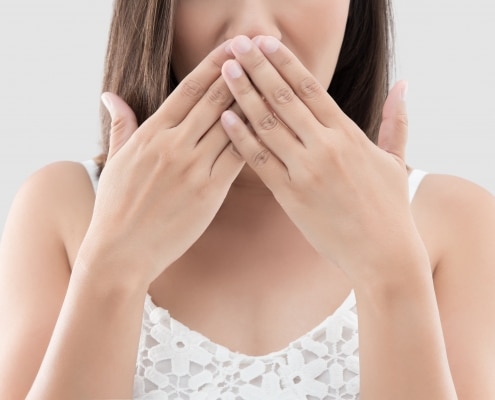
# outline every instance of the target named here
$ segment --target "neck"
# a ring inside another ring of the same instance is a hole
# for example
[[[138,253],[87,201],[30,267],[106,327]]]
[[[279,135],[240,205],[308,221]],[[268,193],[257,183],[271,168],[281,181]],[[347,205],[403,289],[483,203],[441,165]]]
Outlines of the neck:
[[[268,188],[258,179],[243,174],[232,186],[221,208],[199,242],[195,245],[197,249],[201,248],[211,253],[217,252],[223,256],[229,253],[238,259],[240,255],[246,259],[283,256],[294,257],[297,253],[299,257],[316,256],[315,251],[287,215]]]
[[[268,188],[261,181],[247,180],[242,176],[232,186],[222,206],[210,225],[200,238],[182,258],[181,263],[190,267],[198,265],[200,276],[222,280],[234,276],[238,279],[249,281],[263,278],[267,282],[273,282],[292,271],[297,276],[307,274],[308,265],[315,267],[327,264],[309,243],[287,215]],[[208,267],[204,268],[206,262]]]
[[[221,227],[227,229],[235,229],[237,225],[247,232],[253,230],[260,231],[264,231],[272,225],[278,231],[282,225],[292,225],[291,221],[275,198],[273,194],[253,171],[249,167],[245,167],[244,169],[232,185],[223,203],[212,224],[214,226]]]

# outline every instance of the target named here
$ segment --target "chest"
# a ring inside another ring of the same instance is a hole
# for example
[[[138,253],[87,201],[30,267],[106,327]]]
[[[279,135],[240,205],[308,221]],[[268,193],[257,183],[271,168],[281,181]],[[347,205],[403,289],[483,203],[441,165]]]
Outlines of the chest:
[[[305,263],[268,264],[268,260],[260,261],[255,265],[243,257],[234,265],[230,263],[220,265],[218,261],[212,263],[207,260],[193,262],[192,258],[186,256],[170,268],[151,285],[149,292],[154,304],[168,311],[172,318],[217,343],[234,351],[255,356],[269,353],[282,349],[320,324],[340,307],[351,291],[351,284],[340,270],[327,264],[321,260],[312,259]]]

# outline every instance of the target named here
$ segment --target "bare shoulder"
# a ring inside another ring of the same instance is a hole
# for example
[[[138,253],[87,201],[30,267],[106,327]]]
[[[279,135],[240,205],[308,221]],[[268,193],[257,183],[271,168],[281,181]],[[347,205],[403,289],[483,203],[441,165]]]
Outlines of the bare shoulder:
[[[89,221],[94,201],[94,193],[90,179],[82,163],[67,161],[60,161],[48,165],[33,173],[21,187],[14,200],[7,222],[6,230],[15,230],[21,227],[22,223],[28,219],[30,225],[22,227],[22,229],[43,229],[46,233],[68,245]]]
[[[495,197],[485,189],[471,182],[457,177],[442,175],[428,175],[420,186],[413,210],[425,235],[436,248],[437,254],[434,276],[435,289],[443,327],[449,360],[459,398],[494,398],[495,389],[488,374],[495,369],[495,297],[493,293],[495,286]]]
[[[50,213],[52,209],[56,215],[60,210],[60,206],[67,204],[67,200],[72,200],[82,197],[88,199],[94,197],[90,179],[84,167],[81,163],[68,161],[60,161],[48,165],[33,173],[21,187],[16,197],[15,202],[24,202],[31,203],[34,208],[44,207],[45,212]]]
[[[70,162],[58,162],[46,166],[32,174],[21,187],[14,199],[5,225],[0,244],[0,284],[10,282],[6,291],[17,290],[12,296],[22,293],[24,285],[29,285],[32,278],[34,283],[42,277],[48,285],[50,280],[63,275],[70,270],[72,249],[82,238],[90,220],[94,201],[94,193],[90,179],[81,163]]]
[[[438,213],[447,218],[457,223],[462,222],[468,223],[481,216],[485,219],[494,213],[495,209],[495,197],[485,189],[478,185],[465,179],[455,176],[439,174],[429,174],[424,179],[418,192],[418,202],[421,204],[423,209]]]
[[[455,243],[465,243],[461,248],[469,249],[469,241],[475,241],[493,240],[495,233],[495,196],[485,189],[474,183],[462,178],[454,176],[437,174],[429,174],[424,178],[412,207],[421,214],[421,218],[430,222],[429,229],[434,230],[436,235],[441,235],[445,246],[444,251],[455,251]]]

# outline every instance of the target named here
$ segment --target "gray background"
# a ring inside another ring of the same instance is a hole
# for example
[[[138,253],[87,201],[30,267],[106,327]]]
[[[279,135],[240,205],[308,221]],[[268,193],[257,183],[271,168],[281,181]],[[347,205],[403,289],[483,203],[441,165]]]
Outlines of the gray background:
[[[99,94],[104,56],[112,5],[112,0],[73,1],[61,0],[0,0],[0,194],[0,232],[3,227],[9,207],[18,188],[27,177],[40,167],[56,160],[82,161],[99,153]],[[493,39],[495,35],[495,5],[490,0],[472,0],[468,2],[457,0],[395,0],[398,63],[396,79],[406,78],[409,82],[410,139],[408,149],[408,161],[412,166],[430,171],[457,175],[476,182],[495,194],[495,163],[493,137],[495,133],[495,65]]]

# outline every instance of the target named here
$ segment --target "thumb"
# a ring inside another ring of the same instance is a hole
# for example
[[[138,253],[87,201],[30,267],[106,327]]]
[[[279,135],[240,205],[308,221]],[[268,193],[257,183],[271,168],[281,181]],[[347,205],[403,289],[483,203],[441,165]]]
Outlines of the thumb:
[[[407,81],[398,81],[391,90],[384,104],[382,116],[382,121],[379,132],[378,145],[381,149],[397,157],[405,162],[405,157],[408,132],[408,119],[406,105],[406,97],[408,86]]]
[[[102,102],[105,106],[111,117],[111,125],[109,149],[108,159],[110,159],[119,151],[138,128],[137,120],[133,111],[125,101],[115,94],[108,92],[104,92],[101,97]]]

